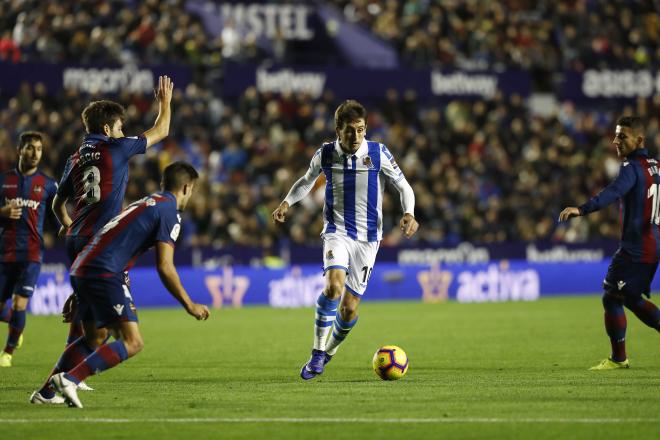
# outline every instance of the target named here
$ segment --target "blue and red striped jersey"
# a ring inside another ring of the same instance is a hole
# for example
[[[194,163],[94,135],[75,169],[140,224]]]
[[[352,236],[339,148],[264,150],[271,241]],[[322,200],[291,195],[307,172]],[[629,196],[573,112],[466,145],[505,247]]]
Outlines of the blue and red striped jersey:
[[[71,267],[71,274],[78,277],[114,274],[128,270],[132,265],[135,259],[159,241],[174,245],[180,231],[180,225],[181,219],[176,206],[176,200],[173,194],[169,192],[160,192],[151,195],[131,204],[120,214],[112,219],[98,232],[94,236],[78,255]]]
[[[23,209],[20,219],[0,218],[0,262],[41,262],[43,254],[43,228],[46,212],[50,212],[51,201],[57,190],[57,182],[40,171],[37,171],[31,175],[24,175],[16,169],[0,174],[0,207],[14,202]]]
[[[617,178],[598,194],[579,207],[583,215],[602,209],[617,200],[621,199],[622,229],[620,247],[630,255],[634,262],[651,263],[660,261],[660,177],[657,160],[649,158],[647,149],[637,149],[631,153],[621,165]]]
[[[68,158],[57,194],[74,201],[73,222],[67,232],[68,236],[91,237],[112,218],[121,212],[128,179],[128,161],[132,156],[146,152],[146,140],[145,136],[112,138],[97,134],[87,134],[79,149]]]

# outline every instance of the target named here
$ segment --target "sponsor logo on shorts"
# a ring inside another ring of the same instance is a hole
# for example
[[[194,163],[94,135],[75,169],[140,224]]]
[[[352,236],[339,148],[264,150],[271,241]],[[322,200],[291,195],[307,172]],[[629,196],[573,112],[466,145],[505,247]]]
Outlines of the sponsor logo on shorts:
[[[121,304],[117,304],[113,306],[118,315],[121,315],[123,311],[124,307],[125,306]]]
[[[617,284],[618,290],[622,290],[622,289],[626,284],[626,282],[622,281],[618,281]]]

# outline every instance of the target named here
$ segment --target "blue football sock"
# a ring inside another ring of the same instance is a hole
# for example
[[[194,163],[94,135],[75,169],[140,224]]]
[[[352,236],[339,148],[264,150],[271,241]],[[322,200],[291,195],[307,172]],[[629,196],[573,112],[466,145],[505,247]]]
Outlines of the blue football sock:
[[[324,350],[328,335],[331,331],[339,300],[332,300],[322,293],[317,300],[314,331],[314,341],[313,348],[319,350]]]
[[[610,339],[612,351],[611,359],[615,361],[620,362],[627,359],[625,344],[625,338],[627,326],[627,322],[622,300],[613,297],[609,295],[604,295],[602,301],[605,312],[604,317],[606,331]]]
[[[9,324],[9,332],[6,345],[4,351],[7,353],[12,354],[18,343],[20,337],[24,330],[26,323],[26,311],[24,310],[19,311],[13,310],[11,318]]]
[[[116,340],[111,343],[102,345],[98,349],[64,376],[77,384],[94,374],[110,369],[128,358],[128,353],[122,340]]]
[[[337,313],[333,326],[332,332],[328,341],[326,345],[325,350],[328,354],[333,355],[335,354],[338,347],[346,338],[348,334],[356,324],[358,319],[357,317],[351,321],[344,321],[341,317],[339,313]]]

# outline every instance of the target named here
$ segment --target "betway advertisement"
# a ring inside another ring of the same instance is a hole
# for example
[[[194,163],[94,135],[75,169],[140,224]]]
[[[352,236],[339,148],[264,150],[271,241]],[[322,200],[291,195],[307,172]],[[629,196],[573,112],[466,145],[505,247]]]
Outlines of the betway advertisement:
[[[255,87],[261,93],[307,93],[313,98],[318,98],[327,90],[332,90],[336,95],[349,96],[359,99],[382,99],[388,89],[394,89],[402,92],[413,89],[421,99],[434,98],[441,100],[460,97],[465,98],[491,99],[499,89],[506,95],[516,93],[527,97],[531,92],[531,79],[529,74],[521,71],[481,72],[444,71],[424,69],[416,70],[403,68],[391,69],[373,69],[353,67],[338,67],[262,66],[246,64],[227,64],[222,81],[223,94],[227,97],[239,96],[249,87]]]
[[[435,303],[449,300],[465,303],[515,301],[533,301],[543,297],[558,295],[582,295],[599,293],[609,260],[568,263],[530,263],[520,260],[502,260],[497,262],[466,264],[401,265],[394,263],[376,264],[363,300],[369,301],[411,300]],[[189,267],[178,267],[181,280],[194,301],[208,304],[215,308],[240,307],[247,305],[268,305],[272,307],[308,307],[313,305],[325,282],[320,265],[305,264],[282,269],[255,268],[248,266],[223,266],[208,270]],[[30,311],[35,314],[49,314],[58,313],[71,290],[68,281],[68,275],[62,265],[48,265],[42,271],[35,293],[30,303]],[[157,307],[177,307],[177,303],[162,286],[154,267],[137,267],[130,272],[132,294],[138,308]],[[660,282],[656,281],[653,286],[654,290],[660,289]]]

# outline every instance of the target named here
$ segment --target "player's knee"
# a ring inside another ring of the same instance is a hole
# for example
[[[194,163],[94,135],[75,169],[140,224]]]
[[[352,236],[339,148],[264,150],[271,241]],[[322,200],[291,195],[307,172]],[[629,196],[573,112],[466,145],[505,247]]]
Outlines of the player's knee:
[[[126,347],[127,353],[130,358],[140,352],[144,348],[144,343],[141,337],[132,337],[134,338],[127,339],[123,341]]]
[[[327,285],[326,290],[326,296],[331,299],[334,300],[339,298],[342,296],[343,290],[344,287],[342,283],[332,281]]]
[[[613,292],[609,290],[605,290],[605,291],[602,297],[602,303],[605,308],[612,305],[622,305],[624,302],[624,297],[621,295]]]
[[[14,295],[12,298],[12,309],[15,311],[25,311],[27,307],[28,302],[28,298],[18,295]]]
[[[103,334],[96,332],[88,334],[84,335],[86,343],[90,348],[95,349],[99,347],[105,343],[105,338]]]

